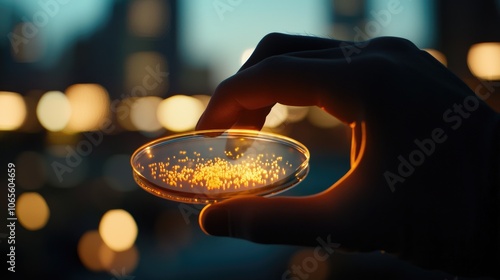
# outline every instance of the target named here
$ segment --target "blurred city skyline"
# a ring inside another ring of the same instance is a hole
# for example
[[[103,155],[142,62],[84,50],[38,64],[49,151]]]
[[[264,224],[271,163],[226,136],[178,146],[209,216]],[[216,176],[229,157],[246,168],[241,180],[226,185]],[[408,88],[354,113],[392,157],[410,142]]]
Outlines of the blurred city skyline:
[[[211,237],[203,234],[196,223],[200,208],[159,199],[144,192],[133,181],[129,160],[135,149],[153,139],[193,130],[217,84],[237,71],[264,35],[273,32],[316,36],[354,41],[383,36],[405,37],[431,54],[471,87],[500,80],[500,1],[328,0],[300,1],[274,0],[106,0],[51,0],[29,1],[0,0],[0,139],[3,166],[13,162],[17,168],[18,264],[21,275],[35,277],[45,272],[48,276],[78,279],[112,279],[130,275],[142,279],[197,279],[208,277],[248,279],[280,277],[291,264],[309,251],[301,247],[260,245],[244,241]],[[305,181],[284,195],[305,195],[319,192],[342,176],[349,168],[350,128],[317,107],[296,107],[277,104],[266,119],[265,130],[289,136],[305,144],[311,151],[311,171]],[[500,95],[495,93],[486,102],[500,113]],[[332,268],[323,263],[314,279],[323,279]]]

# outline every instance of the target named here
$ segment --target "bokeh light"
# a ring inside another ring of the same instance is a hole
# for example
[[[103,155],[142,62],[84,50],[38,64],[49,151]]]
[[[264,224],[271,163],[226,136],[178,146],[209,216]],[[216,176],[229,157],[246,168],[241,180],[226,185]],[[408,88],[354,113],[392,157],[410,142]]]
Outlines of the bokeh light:
[[[160,104],[162,101],[161,97],[151,96],[139,98],[133,103],[131,107],[130,118],[132,123],[134,127],[142,131],[151,132],[161,130],[162,126],[158,120],[156,113]]]
[[[480,43],[472,45],[469,50],[467,60],[468,65],[473,75],[479,78],[487,80],[500,80],[500,43],[496,42],[490,42],[486,43]]]
[[[101,237],[97,230],[91,230],[84,233],[80,238],[77,247],[78,255],[83,265],[88,269],[95,272],[102,271],[107,271],[111,273],[118,273],[121,275],[125,275],[131,273],[137,266],[139,258],[139,252],[135,246],[130,247],[130,248],[120,252],[117,252],[108,247]]]
[[[104,214],[99,224],[99,233],[105,244],[113,250],[118,252],[127,250],[132,247],[136,239],[138,231],[137,225],[133,217],[126,211],[122,209],[113,209]]]
[[[156,37],[161,35],[165,30],[170,16],[170,12],[168,4],[168,1],[158,0],[135,0],[130,4],[128,11],[128,23],[129,29],[134,35],[144,37]]]
[[[25,120],[27,113],[26,109],[26,105],[21,95],[17,93],[13,92],[0,91],[0,130],[16,130],[22,125]]]
[[[252,54],[254,52],[255,48],[248,48],[250,49],[245,49],[242,54],[240,60],[242,66],[248,59]]]
[[[169,130],[179,132],[194,129],[200,116],[203,113],[204,107],[201,101],[193,97],[182,95],[175,95],[162,101],[158,108],[157,117],[160,123]]]
[[[427,52],[431,55],[437,60],[443,64],[443,65],[447,66],[447,60],[445,55],[441,52],[435,49],[425,49],[423,50]]]
[[[65,92],[71,107],[71,116],[65,130],[71,132],[80,132],[94,130],[98,130],[104,119],[108,116],[109,106],[109,97],[107,92],[101,85],[95,84],[76,84],[69,87]]]
[[[99,257],[104,269],[110,273],[114,273],[118,272],[122,275],[126,275],[132,272],[137,266],[139,258],[139,253],[136,246],[133,246],[125,251],[117,252],[114,251],[103,243],[99,249]]]
[[[62,130],[66,126],[69,121],[71,114],[71,106],[66,96],[62,92],[58,91],[49,91],[44,94],[39,101],[36,111],[38,119],[44,128],[50,131],[58,131]]]
[[[47,170],[44,159],[42,155],[36,152],[32,151],[23,151],[16,159],[16,169],[17,177],[16,175],[17,184],[22,188],[30,190],[37,189],[43,186],[47,179]]]
[[[312,124],[318,127],[323,128],[331,128],[339,125],[342,124],[339,120],[325,111],[320,108],[316,107],[311,107],[308,113],[307,118]]]
[[[48,220],[50,215],[50,211],[48,206],[44,198],[40,194],[33,192],[25,192],[18,197],[16,208],[16,215],[21,225],[25,228],[32,231],[37,230],[43,228],[46,224]]]
[[[207,95],[193,95],[192,97],[196,98],[197,99],[202,103],[204,109],[205,108],[206,108],[211,98],[211,96]]]
[[[287,118],[288,114],[287,106],[277,103],[272,108],[270,112],[267,116],[264,125],[264,127],[272,128],[276,128],[282,124]]]
[[[99,242],[100,246],[96,248],[98,256],[100,266],[102,266],[101,270],[107,270],[107,269],[113,261],[113,260],[115,256],[116,252],[114,251],[105,244],[100,235],[99,234],[100,244]]]
[[[99,271],[104,270],[103,260],[105,257],[101,256],[101,247],[105,245],[102,239],[97,230],[92,230],[84,233],[80,238],[77,246],[77,250],[80,260],[86,268],[92,271]]]

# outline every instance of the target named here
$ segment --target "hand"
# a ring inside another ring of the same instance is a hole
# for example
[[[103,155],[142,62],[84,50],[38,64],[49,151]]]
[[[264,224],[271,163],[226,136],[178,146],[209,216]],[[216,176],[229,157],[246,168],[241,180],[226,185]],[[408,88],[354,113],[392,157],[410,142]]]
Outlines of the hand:
[[[491,244],[496,244],[495,229],[497,216],[494,184],[491,180],[497,131],[500,117],[478,97],[487,98],[488,89],[483,88],[475,95],[464,83],[428,54],[420,50],[407,40],[396,38],[377,38],[360,44],[310,37],[271,34],[263,38],[250,58],[237,73],[219,84],[196,129],[229,128],[261,128],[272,106],[277,102],[288,105],[316,105],[353,127],[352,167],[344,177],[321,193],[305,197],[240,197],[207,206],[200,216],[200,225],[207,234],[242,238],[256,242],[307,245],[316,246],[318,237],[339,243],[343,249],[360,251],[385,250],[427,268],[440,269],[463,275],[488,275],[494,266],[492,257],[498,253]]]

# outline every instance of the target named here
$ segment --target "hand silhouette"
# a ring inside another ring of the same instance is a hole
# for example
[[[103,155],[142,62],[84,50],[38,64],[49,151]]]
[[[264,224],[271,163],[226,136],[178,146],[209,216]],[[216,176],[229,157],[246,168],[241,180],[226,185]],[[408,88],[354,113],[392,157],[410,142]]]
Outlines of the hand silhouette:
[[[270,34],[263,38],[250,58],[237,73],[219,84],[196,129],[229,128],[261,128],[272,106],[277,102],[288,105],[316,105],[351,126],[353,130],[351,169],[343,178],[319,194],[303,197],[238,197],[207,206],[200,216],[200,225],[207,234],[241,238],[261,243],[317,245],[317,237],[340,244],[342,249],[360,251],[384,250],[426,268],[439,269],[461,275],[493,275],[498,253],[498,204],[496,179],[498,159],[500,117],[482,101],[491,93],[484,87],[475,94],[458,78],[431,56],[404,39],[387,37],[356,44],[328,39],[278,34]]]

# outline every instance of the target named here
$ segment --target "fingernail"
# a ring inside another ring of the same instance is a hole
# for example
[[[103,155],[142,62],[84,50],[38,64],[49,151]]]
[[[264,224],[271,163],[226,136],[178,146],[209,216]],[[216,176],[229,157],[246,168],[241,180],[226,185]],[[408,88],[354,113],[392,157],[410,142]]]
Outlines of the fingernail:
[[[200,214],[199,218],[199,222],[202,230],[208,235],[221,236],[231,236],[229,213],[226,209],[220,207],[209,205],[204,208]]]

